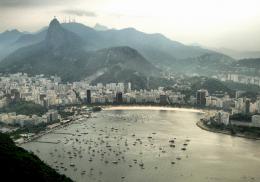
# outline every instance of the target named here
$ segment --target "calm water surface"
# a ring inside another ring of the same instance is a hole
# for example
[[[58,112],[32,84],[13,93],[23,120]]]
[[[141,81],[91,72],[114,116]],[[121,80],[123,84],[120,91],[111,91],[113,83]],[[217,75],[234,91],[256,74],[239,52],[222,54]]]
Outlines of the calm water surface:
[[[170,181],[183,182],[243,182],[260,181],[260,141],[246,139],[233,137],[226,135],[213,133],[202,130],[196,126],[196,121],[201,118],[204,114],[186,111],[135,110],[108,110],[98,113],[94,113],[96,117],[77,122],[65,128],[58,130],[39,139],[39,141],[55,142],[53,143],[43,143],[33,142],[22,145],[25,149],[32,151],[52,167],[57,169],[60,173],[65,174],[74,180],[80,182],[90,181],[115,182],[119,181],[142,182],[166,182]]]

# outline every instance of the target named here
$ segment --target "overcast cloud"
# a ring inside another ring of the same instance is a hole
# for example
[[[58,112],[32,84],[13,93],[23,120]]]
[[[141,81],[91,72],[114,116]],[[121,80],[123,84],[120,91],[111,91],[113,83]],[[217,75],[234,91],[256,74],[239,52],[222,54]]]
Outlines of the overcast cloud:
[[[95,12],[83,10],[81,9],[65,9],[67,10],[62,10],[61,12],[69,15],[82,16],[91,17],[95,17],[97,16]]]
[[[54,5],[59,5],[73,1],[71,0],[0,0],[0,7],[20,7],[41,6],[45,5],[49,6]]]

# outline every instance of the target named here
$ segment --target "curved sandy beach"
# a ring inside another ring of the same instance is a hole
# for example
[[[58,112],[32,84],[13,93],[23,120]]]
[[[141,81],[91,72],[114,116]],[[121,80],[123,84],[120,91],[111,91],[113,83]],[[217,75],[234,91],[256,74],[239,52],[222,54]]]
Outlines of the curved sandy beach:
[[[166,107],[162,106],[108,106],[103,108],[105,110],[154,110],[171,111],[176,111],[191,112],[202,113],[206,113],[202,110],[197,109],[183,108]]]

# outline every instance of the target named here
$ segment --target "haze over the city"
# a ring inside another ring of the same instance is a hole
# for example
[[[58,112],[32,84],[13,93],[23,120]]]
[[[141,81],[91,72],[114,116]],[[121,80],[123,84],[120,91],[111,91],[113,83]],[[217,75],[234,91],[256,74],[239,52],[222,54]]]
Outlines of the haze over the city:
[[[76,19],[77,22],[92,26],[98,23],[117,29],[129,27],[133,27],[139,30],[150,33],[161,33],[174,40],[182,42],[186,44],[194,44],[194,43],[208,47],[217,48],[224,48],[242,51],[258,51],[260,47],[259,30],[260,32],[260,1],[256,0],[231,0],[227,1],[223,0],[185,0],[181,1],[175,0],[156,0],[152,1],[146,0],[97,0],[93,1],[89,0],[60,0],[56,1],[48,0],[43,1],[37,0],[0,0],[0,10],[1,14],[0,19],[0,32],[10,29],[18,28],[21,31],[36,31],[47,25],[50,20],[56,15],[61,22],[65,19]]]
[[[0,0],[0,162],[1,180],[16,181],[67,182],[102,182],[134,182],[138,181],[161,182],[177,181],[182,182],[260,182],[260,176],[260,40],[259,36],[260,28],[260,0],[29,0]]]

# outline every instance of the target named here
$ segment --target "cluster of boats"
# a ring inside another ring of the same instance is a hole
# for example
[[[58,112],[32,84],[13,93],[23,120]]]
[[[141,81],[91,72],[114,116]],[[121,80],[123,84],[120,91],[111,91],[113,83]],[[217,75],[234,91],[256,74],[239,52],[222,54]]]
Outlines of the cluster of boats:
[[[124,126],[115,124],[99,125],[92,121],[85,120],[81,119],[74,123],[73,127],[62,129],[66,131],[61,133],[57,132],[56,134],[61,134],[62,139],[60,143],[55,145],[54,151],[49,152],[53,167],[58,171],[66,173],[66,171],[74,171],[81,175],[89,174],[87,176],[92,176],[95,172],[101,177],[104,171],[95,168],[96,164],[99,163],[103,164],[104,168],[114,166],[122,167],[123,166],[130,168],[138,167],[143,170],[146,168],[145,162],[146,164],[145,156],[149,153],[154,153],[154,161],[165,155],[170,155],[176,152],[175,158],[169,161],[170,165],[174,165],[183,158],[181,157],[188,154],[182,153],[186,151],[190,141],[190,139],[178,139],[174,137],[164,143],[160,143],[158,138],[160,134],[154,132],[147,134],[135,132],[131,128],[131,124]],[[85,161],[85,167],[79,167],[78,165],[79,161]],[[160,168],[155,161],[153,168],[156,170]],[[147,167],[151,168],[151,162]],[[121,177],[124,179],[125,175]]]

